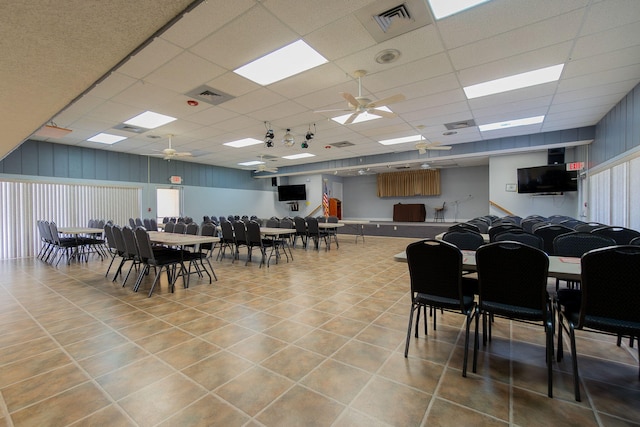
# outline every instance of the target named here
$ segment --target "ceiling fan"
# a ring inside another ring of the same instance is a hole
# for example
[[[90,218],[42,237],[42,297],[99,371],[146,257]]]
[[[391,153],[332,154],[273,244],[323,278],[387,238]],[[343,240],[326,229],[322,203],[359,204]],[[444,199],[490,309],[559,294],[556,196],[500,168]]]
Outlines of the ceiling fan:
[[[427,142],[423,140],[415,144],[415,148],[419,150],[419,154],[424,154],[429,150],[449,150],[453,148],[450,146],[440,145],[443,143],[439,142]]]
[[[169,134],[168,137],[168,147],[164,149],[158,154],[149,154],[155,156],[162,156],[164,160],[168,160],[169,161],[175,158],[180,157],[189,157],[193,154],[189,152],[179,152],[172,147],[172,139],[173,135]]]
[[[340,94],[348,103],[348,109],[319,110],[315,112],[346,111],[353,112],[344,123],[346,125],[351,124],[361,113],[366,113],[388,118],[396,117],[395,113],[380,109],[391,104],[405,100],[405,96],[401,94],[397,94],[380,100],[374,101],[362,95],[362,85],[361,80],[366,74],[366,70],[358,70],[354,72],[354,76],[358,78],[358,96],[354,96],[350,93],[342,92]]]
[[[267,172],[275,173],[279,170],[278,169],[277,167],[269,167],[265,164],[263,159],[263,155],[259,155],[261,163],[257,165],[254,171],[254,173]]]

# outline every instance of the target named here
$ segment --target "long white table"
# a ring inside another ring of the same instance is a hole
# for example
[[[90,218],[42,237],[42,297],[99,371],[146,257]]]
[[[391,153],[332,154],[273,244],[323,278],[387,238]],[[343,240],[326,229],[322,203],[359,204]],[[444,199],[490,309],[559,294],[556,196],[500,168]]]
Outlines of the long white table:
[[[577,281],[581,280],[581,269],[580,258],[553,256],[549,256],[549,265],[548,276],[562,280]],[[462,251],[463,257],[463,270],[472,271],[476,271],[477,269],[475,255],[475,251]],[[405,251],[395,254],[393,259],[398,262],[407,262],[406,253]]]
[[[148,233],[152,243],[157,243],[172,246],[176,246],[195,245],[203,243],[216,243],[220,241],[220,238],[216,236],[206,236],[183,234],[171,233],[156,231],[149,231]]]

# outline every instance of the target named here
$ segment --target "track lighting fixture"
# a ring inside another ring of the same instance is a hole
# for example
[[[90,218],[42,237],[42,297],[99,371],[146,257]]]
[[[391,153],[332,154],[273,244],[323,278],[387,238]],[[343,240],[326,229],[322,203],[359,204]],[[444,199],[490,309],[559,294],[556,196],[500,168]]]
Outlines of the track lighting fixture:
[[[267,129],[264,139],[265,147],[268,148],[272,148],[274,145],[273,141],[274,135],[274,133],[272,129],[270,123],[264,122]]]
[[[304,140],[301,144],[301,148],[306,149],[309,147],[309,141],[311,141],[314,137],[315,136],[313,132],[311,132],[310,125],[308,131],[305,136],[305,142]],[[315,130],[315,123],[314,125],[314,132]]]

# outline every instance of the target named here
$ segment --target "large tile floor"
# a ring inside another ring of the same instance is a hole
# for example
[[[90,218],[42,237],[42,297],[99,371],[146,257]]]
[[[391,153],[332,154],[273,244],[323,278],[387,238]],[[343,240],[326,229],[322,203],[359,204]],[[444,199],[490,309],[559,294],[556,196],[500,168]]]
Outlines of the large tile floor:
[[[156,426],[220,425],[225,426],[330,426],[545,425],[608,426],[640,425],[640,386],[636,348],[616,347],[611,337],[582,333],[578,343],[583,399],[579,404],[573,400],[570,353],[562,363],[554,363],[554,399],[547,398],[542,327],[496,319],[493,340],[480,354],[478,372],[462,379],[461,372],[464,316],[452,313],[438,314],[438,330],[411,342],[409,359],[403,357],[409,302],[407,266],[391,259],[415,239],[367,237],[364,245],[342,236],[340,249],[320,252],[294,249],[295,261],[258,269],[257,255],[249,266],[227,259],[213,264],[220,280],[212,284],[193,278],[189,290],[179,285],[174,294],[168,293],[166,281],[152,297],[131,291],[132,278],[125,288],[104,277],[108,262],[97,259],[84,263],[53,267],[35,259],[0,261],[0,425],[13,426]]]

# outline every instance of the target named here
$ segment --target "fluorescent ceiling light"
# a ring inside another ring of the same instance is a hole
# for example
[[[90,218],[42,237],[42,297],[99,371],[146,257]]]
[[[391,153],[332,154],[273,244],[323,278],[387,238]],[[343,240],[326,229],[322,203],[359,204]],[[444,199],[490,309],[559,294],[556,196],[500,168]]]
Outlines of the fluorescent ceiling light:
[[[559,64],[552,66],[514,75],[469,86],[463,88],[468,99],[478,98],[484,96],[537,85],[558,80],[563,70],[564,64]]]
[[[428,0],[435,19],[438,20],[447,17],[489,1],[490,0]]]
[[[298,40],[258,59],[234,70],[235,73],[264,86],[297,74],[328,62],[329,61],[313,49],[302,40]]]
[[[292,160],[306,158],[310,157],[314,157],[316,155],[309,153],[301,153],[299,154],[284,156],[281,158]]]
[[[412,135],[412,136],[396,138],[378,141],[380,144],[385,145],[392,145],[423,140],[422,135]]]
[[[86,140],[88,141],[111,145],[120,141],[127,139],[127,137],[105,133],[100,133]]]
[[[236,148],[240,148],[258,144],[262,144],[263,142],[262,140],[258,140],[254,138],[246,138],[238,140],[229,142],[222,144],[224,145]]]
[[[265,162],[255,160],[257,161],[250,161],[238,163],[238,165],[245,166],[253,166],[263,164],[265,164]]]
[[[169,116],[149,111],[147,111],[124,122],[125,124],[142,127],[148,129],[153,129],[176,120],[176,118]]]
[[[364,122],[381,118],[381,116],[370,114],[365,112],[358,115],[354,120],[352,124]],[[330,119],[340,124],[344,124],[348,118],[353,114],[349,113],[344,115],[338,116]],[[375,109],[385,111],[392,112],[388,107],[384,106],[382,107],[378,107]]]
[[[543,123],[545,116],[542,116],[538,116],[520,119],[500,122],[492,123],[479,126],[479,130],[482,132],[507,128]]]

